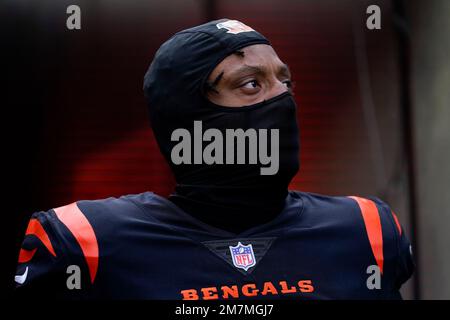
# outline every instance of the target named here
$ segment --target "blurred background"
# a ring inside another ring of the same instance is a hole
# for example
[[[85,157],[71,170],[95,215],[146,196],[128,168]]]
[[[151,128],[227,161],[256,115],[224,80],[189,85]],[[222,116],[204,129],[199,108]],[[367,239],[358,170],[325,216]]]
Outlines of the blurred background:
[[[290,66],[296,86],[295,97],[299,106],[299,119],[301,130],[301,168],[291,185],[292,189],[336,195],[375,195],[388,203],[398,216],[412,242],[417,264],[416,276],[401,290],[406,299],[450,299],[450,126],[450,0],[417,1],[389,0],[240,0],[147,0],[55,1],[3,0],[1,6],[1,44],[6,82],[2,87],[4,154],[4,198],[2,236],[7,237],[2,262],[2,288],[11,291],[16,260],[28,219],[33,212],[50,209],[81,199],[93,199],[147,191],[168,195],[174,186],[174,181],[157,147],[149,126],[142,88],[143,77],[158,47],[175,32],[207,21],[224,17],[243,21],[269,38],[282,60]],[[381,7],[381,30],[366,29],[367,7],[373,3]],[[73,3],[81,7],[81,30],[68,30],[66,8]]]

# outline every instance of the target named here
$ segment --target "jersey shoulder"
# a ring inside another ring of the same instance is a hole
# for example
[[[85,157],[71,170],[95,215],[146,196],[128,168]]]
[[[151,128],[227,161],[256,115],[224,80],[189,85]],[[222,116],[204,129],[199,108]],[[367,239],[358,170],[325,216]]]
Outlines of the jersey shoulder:
[[[370,252],[374,265],[377,265],[394,292],[400,288],[403,283],[409,279],[414,271],[415,266],[410,242],[398,218],[387,203],[376,197],[344,196],[330,196],[312,193],[298,192],[298,196],[303,199],[304,207],[303,213],[305,221],[319,230],[324,234],[333,234],[336,241],[352,249],[353,253]]]
[[[131,232],[139,221],[146,222],[151,221],[151,216],[140,208],[140,204],[145,203],[149,204],[153,203],[153,193],[146,192],[141,194],[127,195],[118,198],[112,197],[106,199],[77,201],[70,204],[45,211],[40,211],[32,214],[27,227],[22,245],[19,252],[18,263],[15,281],[17,287],[43,282],[47,285],[52,282],[51,278],[59,277],[65,279],[67,266],[76,265],[88,271],[88,282],[93,283],[97,276],[100,258],[105,252],[114,251],[114,247],[120,244],[121,236],[125,236]],[[59,285],[66,282],[58,281]]]
[[[342,226],[346,224],[351,225],[361,226],[363,221],[366,228],[372,226],[374,221],[376,225],[378,220],[382,226],[392,237],[399,236],[402,232],[401,226],[397,217],[391,209],[388,204],[376,197],[344,196],[332,196],[315,193],[295,191],[298,197],[303,199],[304,211],[309,212],[317,220],[335,221]]]

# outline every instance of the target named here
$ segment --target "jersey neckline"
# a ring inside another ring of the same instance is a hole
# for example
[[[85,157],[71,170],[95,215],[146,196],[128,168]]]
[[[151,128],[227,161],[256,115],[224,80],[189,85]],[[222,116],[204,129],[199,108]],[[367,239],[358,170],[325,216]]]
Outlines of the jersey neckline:
[[[171,228],[183,232],[184,234],[188,233],[190,237],[194,237],[199,241],[218,239],[241,238],[254,236],[279,235],[292,225],[292,222],[300,217],[304,207],[304,201],[300,192],[293,191],[289,191],[286,197],[284,207],[280,214],[270,221],[259,225],[256,225],[240,233],[234,233],[210,225],[203,222],[189,214],[177,206],[172,202],[166,198],[152,192],[147,192],[153,198],[152,204],[167,210],[149,210],[144,207],[145,212]]]

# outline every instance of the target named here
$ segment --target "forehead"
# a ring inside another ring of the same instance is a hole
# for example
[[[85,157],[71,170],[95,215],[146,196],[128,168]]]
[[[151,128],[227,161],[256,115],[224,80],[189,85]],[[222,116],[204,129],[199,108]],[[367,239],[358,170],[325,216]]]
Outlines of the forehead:
[[[228,72],[233,72],[231,71],[236,70],[243,65],[258,66],[262,65],[267,66],[272,66],[277,67],[285,64],[280,60],[280,59],[273,48],[269,45],[261,44],[254,45],[248,46],[240,50],[244,52],[244,57],[236,54],[232,54],[227,57],[221,62],[217,65],[211,74],[211,77],[213,77],[224,71],[224,76]]]

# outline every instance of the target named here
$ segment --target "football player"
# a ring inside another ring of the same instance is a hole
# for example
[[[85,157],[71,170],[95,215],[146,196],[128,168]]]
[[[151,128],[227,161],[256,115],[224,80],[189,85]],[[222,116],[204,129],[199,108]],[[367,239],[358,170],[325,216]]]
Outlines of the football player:
[[[53,295],[64,298],[106,299],[111,298],[211,300],[226,299],[400,299],[399,288],[414,272],[410,244],[398,220],[388,205],[375,198],[367,199],[354,196],[335,197],[288,190],[289,183],[299,169],[299,132],[290,71],[265,37],[250,27],[236,20],[221,19],[178,32],[163,44],[156,53],[144,79],[144,92],[148,102],[151,125],[161,151],[173,171],[176,181],[175,193],[166,198],[150,192],[92,201],[80,201],[61,207],[33,214],[25,234],[15,279],[19,293]]]

